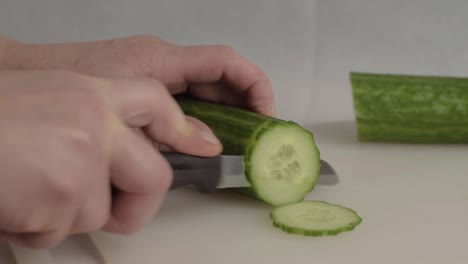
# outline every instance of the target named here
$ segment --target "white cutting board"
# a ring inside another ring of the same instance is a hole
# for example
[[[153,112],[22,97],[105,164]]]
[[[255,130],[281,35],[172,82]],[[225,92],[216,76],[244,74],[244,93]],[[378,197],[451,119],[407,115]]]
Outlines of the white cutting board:
[[[437,264],[441,263],[466,264],[468,259],[468,147],[464,145],[423,145],[359,143],[355,140],[355,129],[352,121],[317,124],[309,128],[315,133],[323,158],[333,164],[341,180],[338,186],[317,186],[307,198],[323,200],[348,206],[356,210],[363,218],[363,223],[354,230],[334,237],[305,237],[287,234],[273,227],[268,217],[269,207],[261,203],[239,195],[225,191],[212,195],[203,194],[191,189],[181,189],[173,191],[169,194],[162,209],[152,223],[139,233],[131,236],[121,236],[98,233],[90,234],[105,261],[98,261],[97,254],[91,254],[92,249],[74,251],[62,246],[54,250],[54,261],[47,260],[47,252],[15,251],[18,264],[41,263],[110,263],[114,264],[141,263],[234,263],[294,263],[303,262],[332,264],[345,263],[377,263],[381,264],[412,263]],[[0,246],[0,263],[11,263],[4,246]]]
[[[430,264],[435,263],[466,264],[468,260],[468,147],[462,146],[401,145],[397,144],[365,144],[356,142],[352,122],[337,122],[312,126],[312,130],[316,133],[323,158],[334,164],[342,183],[331,187],[319,186],[306,198],[323,200],[354,208],[363,218],[363,223],[353,231],[333,237],[306,237],[287,234],[273,227],[268,216],[270,208],[262,203],[226,191],[213,195],[202,194],[190,189],[180,189],[170,193],[162,209],[152,223],[139,233],[129,237],[98,233],[91,236],[108,263],[118,264],[135,263],[227,263],[330,263],[421,263]]]

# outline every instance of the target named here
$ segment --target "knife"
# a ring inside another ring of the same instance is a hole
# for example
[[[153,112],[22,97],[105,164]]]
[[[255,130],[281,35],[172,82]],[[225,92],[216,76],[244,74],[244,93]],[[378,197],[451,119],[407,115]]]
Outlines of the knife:
[[[174,152],[162,152],[163,156],[167,159],[173,170],[173,181],[170,190],[184,186],[193,185],[201,191],[207,193],[216,191],[218,189],[242,187],[251,187],[243,172],[243,156],[237,155],[220,155],[212,157],[200,157]],[[320,160],[321,167],[320,172],[320,176],[317,182],[318,185],[334,185],[338,183],[339,179],[332,166],[324,160]]]

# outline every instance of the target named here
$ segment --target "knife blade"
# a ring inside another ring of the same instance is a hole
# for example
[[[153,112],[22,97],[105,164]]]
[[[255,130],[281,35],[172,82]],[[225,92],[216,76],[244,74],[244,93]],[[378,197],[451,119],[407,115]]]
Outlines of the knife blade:
[[[163,156],[167,159],[173,170],[173,181],[171,187],[173,189],[189,185],[194,185],[203,192],[213,192],[219,189],[243,187],[250,187],[250,184],[244,175],[243,156],[237,155],[220,155],[213,157],[200,157],[174,152],[162,152]],[[327,161],[320,160],[321,167],[320,170],[320,176],[317,182],[318,185],[334,185],[338,183],[339,179],[333,167]]]

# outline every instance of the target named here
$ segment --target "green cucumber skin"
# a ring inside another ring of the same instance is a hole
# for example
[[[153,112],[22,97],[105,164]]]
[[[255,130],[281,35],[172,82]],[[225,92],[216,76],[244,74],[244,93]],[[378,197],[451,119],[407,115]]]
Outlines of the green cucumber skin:
[[[320,236],[335,236],[344,232],[350,231],[354,230],[356,226],[360,224],[362,220],[355,225],[341,228],[342,229],[328,230],[303,230],[295,228],[292,228],[280,223],[273,221],[273,226],[278,228],[290,234],[319,237]]]
[[[177,102],[185,114],[196,118],[208,125],[213,132],[220,140],[223,145],[223,154],[228,155],[244,155],[243,161],[244,165],[244,173],[247,179],[252,185],[251,187],[230,188],[234,191],[274,206],[277,206],[259,196],[255,185],[251,178],[251,156],[257,141],[263,134],[273,128],[280,126],[296,126],[301,127],[296,123],[291,121],[287,121],[264,115],[259,114],[246,110],[198,100],[185,97],[176,97]],[[315,144],[315,140],[311,132],[310,135],[316,151],[320,155],[319,150]],[[309,187],[308,192],[312,191],[317,181],[317,178]],[[303,197],[299,199],[291,202],[298,202],[303,201]]]
[[[240,194],[251,198],[260,202],[267,202],[263,199],[261,198],[253,188],[245,187],[241,187],[239,188],[230,188],[232,191]]]
[[[255,141],[263,132],[274,126],[281,125],[286,125],[287,121],[278,120],[271,117],[257,114],[241,109],[191,99],[180,97],[176,99],[185,114],[199,119],[209,126],[213,132],[220,140],[223,145],[223,154],[230,155],[242,155],[246,154]]]
[[[255,188],[244,187],[240,187],[242,188],[231,188],[231,190],[237,193],[244,195],[261,202],[269,202],[265,201],[261,196],[260,197],[257,193],[254,189]],[[296,200],[290,200],[292,201],[284,204],[273,204],[269,203],[270,205],[275,206],[279,206],[286,205],[292,203],[303,202],[304,200],[304,198],[299,198]],[[307,192],[311,192],[312,191],[314,186],[316,183],[314,182],[311,186]]]
[[[275,209],[272,210],[269,215],[274,227],[278,228],[287,233],[292,234],[306,236],[320,237],[321,236],[335,236],[344,232],[348,232],[353,230],[362,223],[363,219],[356,211],[349,208],[345,208],[353,212],[357,220],[351,225],[344,226],[340,228],[335,229],[323,230],[307,230],[299,228],[291,227],[287,225],[275,220]],[[320,203],[333,205],[324,201],[320,201]],[[314,201],[317,202],[319,201]]]
[[[400,122],[372,121],[358,119],[357,125],[358,133],[358,140],[365,142],[383,142],[423,144],[442,143],[461,143],[465,144],[468,143],[468,130],[466,127],[446,125],[444,126],[436,126],[432,124],[427,124],[415,122],[410,123]]]
[[[362,141],[374,141],[412,143],[468,143],[468,78],[441,77],[360,73],[352,72],[350,76],[352,85],[355,112],[357,125],[358,139]]]

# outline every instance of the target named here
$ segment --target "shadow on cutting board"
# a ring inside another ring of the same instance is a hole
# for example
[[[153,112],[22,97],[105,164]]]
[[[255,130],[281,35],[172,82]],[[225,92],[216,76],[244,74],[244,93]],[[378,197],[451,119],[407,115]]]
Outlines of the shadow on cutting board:
[[[215,207],[221,210],[234,210],[237,208],[250,209],[254,211],[261,210],[269,210],[269,206],[266,204],[246,196],[230,190],[221,189],[213,193],[202,193],[195,188],[189,187],[185,187],[183,188],[175,189],[169,192],[161,207],[159,215],[161,217],[179,217],[202,214],[210,214],[214,212],[212,207]]]
[[[16,262],[8,244],[3,242],[0,242],[0,263],[3,264],[12,264],[16,263]]]

